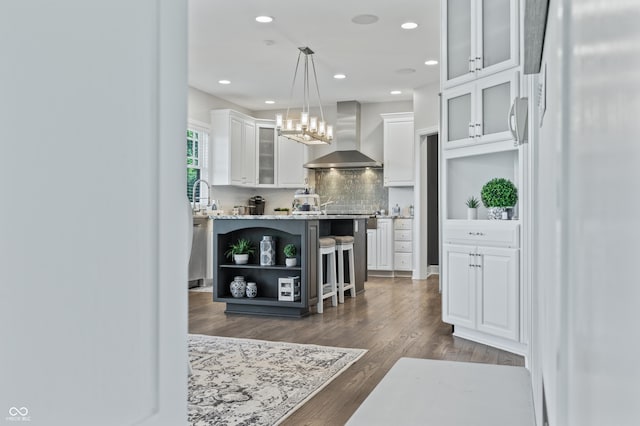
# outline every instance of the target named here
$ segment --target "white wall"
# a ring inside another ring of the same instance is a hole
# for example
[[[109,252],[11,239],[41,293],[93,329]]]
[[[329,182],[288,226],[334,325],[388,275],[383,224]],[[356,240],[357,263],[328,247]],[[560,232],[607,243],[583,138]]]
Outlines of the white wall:
[[[201,122],[210,123],[210,111],[214,109],[232,109],[236,111],[244,113],[248,115],[252,115],[250,111],[245,108],[192,87],[188,87],[188,111],[187,109],[188,118],[194,119]]]
[[[640,110],[640,83],[636,71],[640,66],[640,3],[617,0],[550,0],[543,62],[547,64],[547,108],[536,146],[534,248],[532,356],[532,373],[538,425],[542,425],[542,379],[544,383],[550,425],[636,425],[640,416],[640,367],[640,342],[637,337],[640,290],[637,268],[638,246],[640,239],[640,198],[636,196],[640,183],[640,144],[636,143]]]
[[[440,115],[439,94],[440,90],[439,83],[435,83],[420,87],[414,90],[413,104],[414,108],[414,129],[420,129],[429,128],[438,125]]]

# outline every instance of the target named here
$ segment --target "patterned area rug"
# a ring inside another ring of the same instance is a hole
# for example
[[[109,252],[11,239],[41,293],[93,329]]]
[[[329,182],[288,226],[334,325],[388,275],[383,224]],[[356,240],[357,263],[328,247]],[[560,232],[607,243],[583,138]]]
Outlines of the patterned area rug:
[[[366,350],[309,345],[196,335],[189,335],[189,353],[193,374],[189,379],[188,418],[191,426],[272,425],[278,424],[365,354]]]

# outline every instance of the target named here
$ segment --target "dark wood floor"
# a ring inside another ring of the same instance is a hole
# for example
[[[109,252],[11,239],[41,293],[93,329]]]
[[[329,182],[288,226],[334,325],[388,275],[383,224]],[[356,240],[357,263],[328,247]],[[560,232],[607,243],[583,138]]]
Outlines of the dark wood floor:
[[[441,304],[437,275],[422,281],[413,281],[407,278],[371,278],[365,285],[365,292],[354,299],[346,297],[344,306],[331,307],[329,300],[325,301],[324,314],[298,319],[224,315],[224,303],[212,302],[211,293],[189,292],[189,333],[313,344],[368,349],[366,354],[285,421],[283,425],[343,425],[397,360],[401,357],[424,358],[523,366],[525,360],[520,356],[451,336],[451,326],[441,322]]]

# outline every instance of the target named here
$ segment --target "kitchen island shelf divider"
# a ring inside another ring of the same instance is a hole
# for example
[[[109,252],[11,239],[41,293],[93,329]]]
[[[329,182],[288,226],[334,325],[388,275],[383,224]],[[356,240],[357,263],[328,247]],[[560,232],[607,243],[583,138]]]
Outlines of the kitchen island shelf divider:
[[[303,269],[299,266],[292,267],[288,267],[284,265],[274,265],[266,266],[268,265],[248,264],[223,264],[218,266],[221,268],[244,269],[254,269],[277,270],[300,271]]]

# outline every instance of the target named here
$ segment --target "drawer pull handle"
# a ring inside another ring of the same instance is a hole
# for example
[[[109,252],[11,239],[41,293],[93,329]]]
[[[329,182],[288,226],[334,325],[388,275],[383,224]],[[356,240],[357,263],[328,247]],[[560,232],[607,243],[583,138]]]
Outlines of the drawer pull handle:
[[[485,234],[481,232],[468,232],[468,235],[475,236],[482,236]]]

